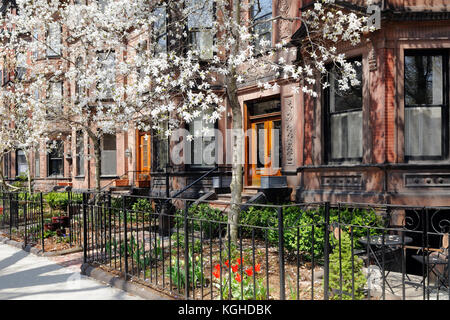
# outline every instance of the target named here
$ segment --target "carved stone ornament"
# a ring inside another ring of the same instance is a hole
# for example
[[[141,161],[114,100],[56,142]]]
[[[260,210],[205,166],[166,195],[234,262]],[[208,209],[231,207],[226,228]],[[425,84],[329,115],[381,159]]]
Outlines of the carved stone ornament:
[[[278,27],[279,35],[280,39],[282,39],[292,36],[291,31],[290,33],[291,26],[291,22],[287,20],[281,19],[279,20],[278,21]],[[289,15],[290,10],[291,2],[290,0],[279,0],[279,15],[283,17],[288,17]]]
[[[285,131],[285,139],[282,139],[286,145],[285,149],[286,155],[286,165],[294,165],[295,160],[294,157],[294,150],[295,130],[294,125],[295,113],[293,99],[292,97],[285,99],[285,124],[286,122]]]

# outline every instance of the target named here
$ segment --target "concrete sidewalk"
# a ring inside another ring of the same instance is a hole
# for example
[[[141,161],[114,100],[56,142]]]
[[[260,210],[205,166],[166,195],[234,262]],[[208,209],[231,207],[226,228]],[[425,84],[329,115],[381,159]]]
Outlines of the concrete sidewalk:
[[[59,265],[54,261],[45,257],[39,257],[14,247],[0,243],[0,300],[8,299],[63,300],[119,300],[142,299],[123,291],[106,285],[82,275],[78,266],[66,267]]]

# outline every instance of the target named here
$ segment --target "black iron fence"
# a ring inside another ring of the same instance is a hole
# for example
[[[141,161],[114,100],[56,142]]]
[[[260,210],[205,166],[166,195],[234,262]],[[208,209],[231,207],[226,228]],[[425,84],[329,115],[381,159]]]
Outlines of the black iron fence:
[[[274,205],[249,204],[241,213],[237,224],[228,221],[226,212],[231,204],[225,202],[207,201],[200,203],[192,199],[175,199],[108,195],[97,201],[94,195],[85,194],[83,202],[84,222],[85,262],[118,272],[126,278],[165,290],[173,295],[188,299],[450,299],[450,289],[448,251],[445,244],[449,231],[445,208],[417,208],[405,206],[373,206],[365,204],[321,203]],[[441,213],[438,225],[431,222]]]
[[[84,262],[103,268],[129,279],[186,299],[281,299],[304,300],[339,299],[450,299],[450,272],[448,254],[450,223],[450,207],[423,207],[345,203],[293,203],[282,205],[248,204],[243,206],[238,220],[228,220],[229,202],[122,195],[111,193],[69,193],[67,209],[69,220],[66,235],[72,245],[82,245],[84,252]],[[52,201],[41,194],[26,196],[3,192],[1,200],[0,230],[12,237],[20,237],[27,243],[49,247],[45,236],[46,220],[50,214],[46,206]]]
[[[37,193],[31,194],[24,192],[16,192],[0,191],[0,233],[13,240],[22,241],[25,245],[36,246],[43,252],[52,250],[65,249],[76,246],[82,247],[82,212],[81,208],[82,198],[69,192],[59,193]]]

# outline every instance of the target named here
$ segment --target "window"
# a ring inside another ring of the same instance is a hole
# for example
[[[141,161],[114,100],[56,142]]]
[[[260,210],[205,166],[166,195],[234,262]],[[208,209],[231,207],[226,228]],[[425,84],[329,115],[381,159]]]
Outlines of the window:
[[[61,54],[62,45],[61,40],[62,42],[61,31],[61,27],[58,23],[54,22],[49,25],[47,33],[47,56],[50,57],[59,57]]]
[[[327,160],[332,162],[353,161],[362,161],[362,69],[361,58],[354,60],[354,67],[357,73],[357,77],[360,82],[358,86],[351,86],[350,89],[343,91],[338,88],[338,73],[334,70],[329,71],[329,80],[330,86],[326,96],[328,107],[326,111],[326,128],[328,131],[326,135],[327,153]]]
[[[166,53],[167,51],[167,20],[166,22],[167,17],[166,6],[156,7],[154,13],[157,17],[156,21],[153,25],[155,41],[154,40],[155,45],[154,50],[155,54]]]
[[[257,52],[260,48],[260,41],[263,40],[272,42],[272,21],[265,21],[272,18],[272,0],[254,0],[254,3],[252,7],[252,14],[255,26],[254,25],[255,41],[255,48]]]
[[[16,80],[20,81],[24,79],[26,74],[27,68],[27,57],[25,53],[22,52],[17,54],[16,63]]]
[[[40,155],[39,150],[36,150],[35,153],[34,161],[35,173],[35,177],[40,177]]]
[[[84,176],[84,162],[85,164],[84,157],[84,138],[83,131],[77,131],[76,136],[76,175],[79,176]]]
[[[214,14],[213,5],[213,1],[209,0],[188,0],[188,5],[191,9],[188,18],[189,42],[192,49],[199,51],[199,58],[205,60],[213,58],[213,52],[212,48],[214,43],[214,36],[212,32]]]
[[[148,46],[148,41],[143,41],[138,44],[137,53],[137,55],[139,60],[137,70],[137,83],[142,82],[145,77],[145,73],[143,68],[141,67],[142,63],[143,60],[146,59],[146,53]]]
[[[404,68],[405,84],[405,160],[411,160],[442,159],[447,157],[448,151],[448,125],[449,121],[448,116],[448,88],[446,84],[448,75],[448,54],[441,52],[407,51],[405,54],[405,64]]]
[[[169,163],[168,156],[168,139],[163,133],[159,133],[154,130],[152,139],[153,143],[153,153],[152,151],[153,158],[152,163],[153,161],[153,167],[152,171],[164,171]],[[166,124],[164,130],[168,129]]]
[[[193,137],[191,149],[191,167],[196,167],[213,166],[216,162],[216,156],[215,151],[216,147],[215,142],[215,135],[214,131],[215,127],[214,123],[212,123],[204,119],[202,115],[189,124],[189,132]]]
[[[27,175],[28,171],[28,165],[26,159],[25,152],[22,150],[17,150],[16,153],[16,164],[17,164],[16,168],[17,168],[16,172],[16,176],[22,176]]]
[[[56,140],[52,146],[48,155],[48,176],[51,177],[63,177],[64,175],[64,145],[63,141],[59,140]]]
[[[105,0],[97,0],[97,4],[99,8],[100,11],[104,13],[106,8],[107,2],[109,1]]]
[[[100,83],[98,83],[97,87],[99,91],[99,95],[101,99],[111,99],[114,90],[115,84],[115,51],[110,51],[108,52],[98,52],[98,62],[99,60],[101,70],[105,72],[105,76]]]
[[[49,89],[47,97],[49,101],[49,105],[52,109],[53,113],[58,113],[63,111],[63,85],[62,81],[58,81],[56,82],[50,82],[49,85]],[[37,92],[37,96],[39,94],[38,90]]]
[[[79,85],[80,78],[80,74],[77,74],[75,81],[75,95],[74,99],[75,101],[79,101],[79,96],[81,92],[80,89],[80,83]],[[76,70],[80,70],[80,69],[82,66],[83,60],[81,57],[77,57],[75,62],[75,66]]]
[[[116,151],[116,134],[104,134],[102,141],[101,160],[101,176],[115,176],[116,174],[117,161],[116,156],[117,158]]]
[[[33,58],[34,60],[38,60],[39,58],[39,31],[38,29],[34,29],[33,32],[33,40],[35,44],[35,48],[32,53]]]

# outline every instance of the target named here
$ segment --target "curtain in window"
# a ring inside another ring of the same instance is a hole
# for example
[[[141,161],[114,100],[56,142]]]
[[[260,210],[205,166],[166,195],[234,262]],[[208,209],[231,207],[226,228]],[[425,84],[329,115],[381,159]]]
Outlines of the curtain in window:
[[[443,129],[442,124],[442,120],[444,97],[443,93],[444,89],[443,55],[405,55],[405,155],[408,157],[439,157],[443,156],[442,143]]]
[[[346,91],[339,90],[338,83],[338,77],[336,71],[332,71],[329,76],[330,81],[329,96],[329,112],[328,116],[329,132],[329,153],[331,161],[354,160],[359,160],[362,156],[362,89],[362,69],[361,65],[353,64],[361,85],[351,87]]]
[[[193,137],[191,148],[191,162],[193,166],[210,166],[214,165],[216,161],[215,147],[214,123],[207,121],[201,117],[197,118],[197,119],[190,123],[189,128],[190,133]]]
[[[39,150],[36,150],[35,152],[35,156],[34,160],[35,164],[35,177],[40,177],[40,155]]]
[[[116,175],[117,161],[116,135],[112,134],[105,134],[103,137],[102,149],[101,158],[101,175],[105,176],[112,175]]]

